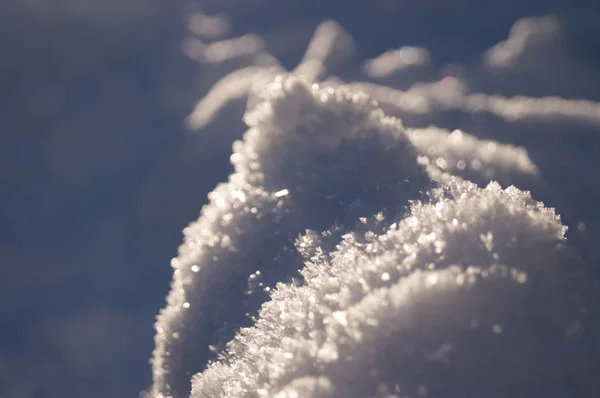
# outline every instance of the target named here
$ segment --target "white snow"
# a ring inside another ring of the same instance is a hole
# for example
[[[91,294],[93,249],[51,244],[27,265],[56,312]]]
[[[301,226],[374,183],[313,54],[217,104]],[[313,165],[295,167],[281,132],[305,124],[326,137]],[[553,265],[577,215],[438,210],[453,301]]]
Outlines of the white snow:
[[[600,103],[554,97],[508,97],[471,92],[468,84],[458,76],[416,85],[405,91],[368,82],[345,83],[330,71],[351,59],[354,49],[349,35],[333,21],[319,26],[303,60],[292,73],[286,73],[261,45],[251,47],[273,61],[266,66],[252,60],[217,83],[189,117],[190,126],[200,129],[208,125],[227,101],[249,98],[245,121],[249,128],[242,140],[233,143],[233,174],[213,191],[198,220],[185,229],[185,240],[173,262],[174,276],[166,307],[158,317],[152,393],[154,397],[187,397],[191,378],[193,397],[493,397],[572,396],[564,375],[577,379],[578,341],[572,332],[582,316],[572,288],[574,257],[569,249],[560,217],[528,193],[540,184],[539,170],[524,148],[480,138],[463,131],[435,127],[405,127],[400,119],[386,115],[387,111],[404,114],[432,114],[453,109],[470,114],[485,112],[509,121],[566,120],[600,124]],[[408,48],[387,53],[364,64],[370,78],[384,78],[409,65],[426,65],[430,57],[424,49]],[[515,43],[525,23],[503,44],[487,53],[488,61],[501,64],[522,51]],[[227,57],[244,57],[235,38],[213,52],[218,62]]]
[[[373,79],[389,77],[394,74],[402,71],[406,69],[423,66],[429,64],[430,58],[430,54],[426,49],[410,46],[406,46],[399,49],[387,51],[379,56],[364,63],[363,68],[366,74]]]
[[[482,189],[469,182],[454,178],[446,187],[431,190],[431,203],[416,202],[398,226],[381,233],[349,233],[331,254],[319,247],[317,234],[311,233],[299,239],[298,246],[310,246],[314,254],[305,260],[304,285],[279,284],[270,301],[264,304],[254,327],[242,329],[229,345],[221,360],[194,377],[192,397],[254,397],[258,388],[267,396],[352,397],[376,396],[383,392],[416,396],[423,385],[431,396],[505,396],[505,392],[521,397],[546,393],[560,387],[561,375],[573,366],[572,358],[558,353],[570,347],[571,341],[564,337],[564,331],[577,320],[576,307],[566,299],[565,288],[558,278],[567,274],[565,259],[569,257],[563,246],[565,229],[554,212],[516,188],[503,189],[495,182]],[[527,373],[536,368],[543,369],[532,386],[522,386]],[[544,350],[541,340],[552,341],[556,350]],[[533,318],[549,324],[540,332]]]

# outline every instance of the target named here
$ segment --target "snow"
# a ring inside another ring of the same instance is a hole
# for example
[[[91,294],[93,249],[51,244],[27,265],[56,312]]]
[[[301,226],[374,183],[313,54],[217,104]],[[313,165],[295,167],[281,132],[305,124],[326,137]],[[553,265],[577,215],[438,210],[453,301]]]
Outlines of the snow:
[[[563,355],[576,345],[563,334],[578,318],[577,306],[570,302],[560,279],[568,274],[568,252],[564,246],[564,227],[552,210],[533,200],[529,194],[512,187],[504,190],[495,182],[482,189],[455,177],[448,185],[431,191],[431,203],[413,203],[409,214],[391,227],[374,226],[384,232],[377,235],[371,231],[347,234],[331,254],[319,246],[319,234],[310,233],[300,238],[297,244],[306,257],[302,285],[281,283],[261,309],[255,326],[240,330],[218,362],[193,378],[192,397],[321,396],[365,397],[393,391],[414,396],[424,385],[430,396],[504,396],[507,392],[520,397],[540,394],[562,396],[567,393],[561,385],[562,374],[573,367],[572,358]],[[522,377],[535,368],[545,369],[530,386],[524,387]],[[548,328],[539,333],[533,319],[548,323]],[[540,340],[553,343],[554,348],[543,353]],[[493,356],[493,367],[482,365]],[[484,376],[488,383],[478,383]]]
[[[222,184],[209,195],[210,203],[203,210],[200,219],[185,230],[186,239],[173,263],[175,274],[168,306],[159,316],[154,361],[156,394],[179,394],[189,381],[186,374],[200,367],[210,356],[209,345],[233,336],[235,329],[248,321],[246,314],[254,314],[268,297],[261,289],[248,289],[248,277],[259,270],[264,287],[274,287],[276,282],[288,280],[302,267],[302,261],[293,245],[295,238],[307,229],[324,230],[334,225],[350,229],[359,219],[380,212],[391,218],[403,213],[409,200],[417,199],[430,183],[399,121],[384,116],[369,98],[340,87],[336,89],[310,84],[294,76],[280,76],[267,86],[260,101],[244,117],[250,128],[242,141],[234,142],[234,153],[231,157],[235,170],[227,183]]]
[[[478,81],[453,75],[417,82],[407,89],[372,82],[412,73],[430,73],[428,51],[414,46],[391,51],[363,64],[361,80],[359,66],[351,64],[355,49],[349,34],[333,21],[320,24],[300,64],[287,73],[262,44],[251,47],[262,56],[248,59],[248,51],[237,51],[239,38],[220,43],[218,61],[238,59],[241,67],[218,81],[189,117],[189,125],[198,130],[210,125],[229,101],[246,98],[249,104],[243,118],[249,129],[233,145],[233,173],[212,192],[198,220],[184,230],[185,240],[172,264],[175,272],[167,303],[157,319],[151,395],[157,398],[188,396],[191,387],[191,397],[473,397],[592,396],[595,386],[580,369],[587,365],[580,330],[586,314],[578,298],[582,287],[580,258],[565,237],[567,229],[554,209],[535,199],[531,192],[552,196],[537,166],[525,148],[480,137],[458,129],[447,129],[422,122],[456,111],[474,119],[484,113],[509,124],[564,122],[583,125],[600,124],[600,103],[552,96],[507,96],[474,91]],[[508,40],[485,53],[486,68],[511,69],[531,46],[539,46],[538,36],[551,42],[557,30],[554,18],[518,22]]]
[[[540,47],[547,46],[559,35],[560,29],[560,23],[557,17],[547,16],[542,18],[529,18],[523,19],[515,23],[509,34],[509,38],[499,43],[493,47],[484,54],[484,61],[488,67],[501,69],[513,67],[519,62],[523,64],[524,58],[538,55],[531,52],[533,46],[538,54]]]
[[[450,131],[434,127],[408,130],[408,134],[413,144],[422,157],[421,162],[430,167],[443,170],[450,174],[459,176],[483,186],[492,179],[506,187],[513,185],[527,190],[539,185],[539,173],[536,166],[529,157],[527,151],[523,148],[488,140],[481,140],[474,136],[460,130]]]
[[[428,65],[430,61],[430,55],[427,49],[410,46],[406,46],[399,49],[387,51],[375,58],[367,61],[363,64],[363,69],[368,76],[373,79],[381,79],[396,75],[409,68],[420,67]]]
[[[289,285],[294,298],[322,283],[322,265],[339,267],[331,279],[332,293],[314,314],[332,310],[328,326],[313,327],[329,340],[319,357],[298,358],[303,348],[296,334],[287,346],[301,351],[277,351],[277,345],[264,345],[279,356],[273,365],[325,363],[322,371],[294,374],[286,367],[279,380],[250,363],[249,377],[268,380],[259,388],[247,383],[249,394],[301,396],[340,395],[352,367],[400,368],[403,374],[357,375],[355,383],[376,395],[439,395],[439,384],[454,392],[476,379],[471,395],[503,395],[479,389],[504,383],[523,396],[514,376],[519,372],[531,395],[600,396],[596,375],[600,372],[598,296],[600,216],[598,176],[600,75],[598,53],[598,14],[591,1],[547,0],[495,2],[467,1],[274,1],[270,0],[169,2],[129,0],[40,2],[5,0],[0,7],[3,55],[0,66],[4,98],[1,122],[0,271],[0,397],[130,397],[151,386],[152,323],[165,300],[172,271],[177,273],[170,306],[164,313],[155,362],[156,389],[169,382],[176,397],[189,396],[192,378],[215,382],[206,366],[248,366],[248,353],[228,344],[237,334],[264,324],[268,303]],[[486,215],[479,202],[491,204],[500,214],[471,224],[473,235],[457,237],[460,216],[444,221],[415,209],[439,204],[440,217],[458,203]],[[558,255],[546,263],[535,253],[500,251],[504,264],[495,264],[494,254],[509,235],[541,228],[541,251]],[[492,334],[461,336],[448,321],[453,314],[490,321],[484,328]],[[526,221],[537,216],[551,227],[521,225],[501,211],[506,208],[537,207],[538,200],[562,216],[560,222],[542,209],[518,214]],[[464,292],[451,281],[481,257],[471,270],[493,269]],[[548,283],[567,282],[582,312],[565,305],[565,317],[557,310],[562,288]],[[364,346],[352,346],[333,322],[364,334]],[[420,256],[403,275],[386,262],[401,261],[409,251]],[[184,227],[209,202],[199,219],[186,230],[186,242],[169,268]],[[416,349],[410,362],[406,353],[396,351],[398,335]],[[421,316],[413,322],[398,320],[395,308]],[[504,194],[512,184],[522,191],[516,204]],[[547,266],[538,276],[524,263],[525,259]],[[334,348],[363,360],[333,359]],[[426,304],[435,306],[443,314],[436,325]],[[401,227],[407,241],[385,240]],[[193,132],[182,123],[198,98],[203,98],[187,121]],[[496,362],[510,365],[513,373],[491,368]],[[372,319],[393,329],[389,334],[368,322]],[[524,19],[509,27],[520,18],[550,12],[557,16]],[[568,226],[566,243],[560,236],[560,224]],[[431,358],[449,365],[432,370]],[[480,201],[461,202],[464,191]],[[556,383],[554,372],[564,371],[563,384]],[[437,271],[424,262],[431,256],[439,267]],[[442,255],[452,255],[456,264],[443,263]],[[380,299],[390,296],[390,307],[379,306]],[[394,191],[394,178],[408,179]],[[247,108],[251,133],[242,118]],[[429,336],[422,342],[410,331]],[[437,219],[435,229],[422,220]],[[363,109],[351,103],[355,94]]]

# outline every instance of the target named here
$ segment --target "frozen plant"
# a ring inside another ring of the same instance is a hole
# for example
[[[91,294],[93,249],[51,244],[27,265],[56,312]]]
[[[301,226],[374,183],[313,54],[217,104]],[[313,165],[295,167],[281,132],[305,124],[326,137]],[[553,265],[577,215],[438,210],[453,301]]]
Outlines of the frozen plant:
[[[244,66],[222,78],[198,105],[188,122],[198,129],[210,124],[223,106],[234,98],[250,98],[244,120],[250,129],[233,146],[233,174],[213,191],[198,220],[185,229],[185,240],[172,264],[174,275],[167,307],[159,314],[153,365],[153,397],[182,397],[194,397],[471,397],[591,396],[594,386],[581,371],[582,346],[578,338],[582,319],[572,267],[576,260],[566,242],[564,226],[554,210],[533,199],[528,190],[540,184],[539,171],[523,148],[481,139],[460,130],[450,131],[436,127],[406,127],[393,114],[433,115],[447,111],[491,114],[509,122],[565,119],[595,124],[600,120],[599,104],[554,98],[505,97],[471,92],[467,82],[453,76],[401,90],[368,82],[347,83],[330,74],[330,68],[351,52],[351,39],[337,24],[329,22],[320,26],[301,64],[289,75],[260,44],[249,52],[237,51],[239,40],[230,41],[231,53],[217,42],[218,56],[202,58],[207,62],[241,61]],[[366,65],[367,72],[386,77],[389,59],[403,54],[391,53]],[[374,66],[387,69],[378,74]]]

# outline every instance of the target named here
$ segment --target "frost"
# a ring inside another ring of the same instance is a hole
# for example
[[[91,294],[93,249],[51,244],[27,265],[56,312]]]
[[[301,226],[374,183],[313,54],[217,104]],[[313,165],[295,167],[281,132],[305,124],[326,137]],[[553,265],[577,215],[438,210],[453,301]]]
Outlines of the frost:
[[[407,69],[428,65],[430,60],[430,55],[427,50],[419,47],[406,46],[399,49],[387,51],[379,56],[364,63],[363,68],[368,76],[375,79],[385,78],[399,73]]]
[[[236,329],[248,323],[248,314],[254,314],[269,295],[252,288],[253,295],[246,296],[248,276],[259,270],[265,287],[273,287],[278,281],[288,281],[303,264],[293,245],[295,238],[307,229],[324,230],[337,225],[337,234],[352,229],[359,218],[380,212],[391,219],[404,213],[409,200],[417,199],[430,183],[399,121],[384,116],[369,98],[341,87],[334,88],[311,85],[296,77],[282,75],[266,86],[261,98],[244,117],[250,128],[242,141],[234,142],[234,153],[231,158],[235,169],[228,182],[220,185],[209,195],[210,203],[203,209],[200,219],[185,229],[185,241],[174,264],[175,273],[167,308],[160,314],[157,325],[156,350],[153,358],[155,395],[183,395],[191,373],[200,370],[210,356],[209,345],[218,351],[233,335]],[[170,338],[176,332],[178,339]]]
[[[247,97],[255,91],[259,91],[271,80],[277,75],[285,71],[263,46],[261,41],[254,36],[242,36],[241,38],[214,43],[207,47],[202,45],[197,48],[196,53],[190,52],[192,57],[202,62],[221,61],[226,58],[239,59],[249,52],[254,57],[249,60],[242,60],[241,64],[246,67],[235,71],[226,76],[213,87],[204,99],[200,101],[188,119],[188,123],[192,129],[199,129],[206,126],[227,103],[234,99]],[[318,26],[301,62],[294,71],[296,75],[301,76],[308,80],[320,79],[349,58],[354,51],[352,39],[338,24],[332,21],[327,21]],[[247,42],[252,44],[248,49]]]
[[[560,31],[560,26],[558,18],[551,16],[540,18],[531,18],[523,19],[514,24],[508,39],[499,43],[486,52],[484,59],[488,67],[495,68],[507,68],[514,67],[520,61],[521,64],[526,63],[526,57],[539,57],[540,49],[549,46],[558,35]],[[530,51],[533,49],[537,50],[534,52]]]
[[[487,140],[482,140],[460,130],[449,131],[433,127],[421,129],[412,129],[408,131],[409,136],[417,151],[425,158],[421,161],[429,166],[443,170],[450,174],[459,176],[484,186],[491,180],[497,181],[504,186],[516,185],[526,189],[535,186],[539,178],[537,167],[533,163],[524,149]]]
[[[293,73],[311,80],[320,79],[328,74],[332,74],[334,67],[339,67],[353,55],[354,51],[354,44],[352,39],[347,32],[336,23],[332,21],[326,21],[318,26],[306,52],[302,60]]]
[[[495,115],[510,122],[523,121],[558,121],[562,119],[600,125],[600,103],[586,100],[571,100],[555,97],[547,97],[535,98],[523,96],[516,96],[508,98],[500,95],[491,95],[480,93],[469,93],[465,83],[459,79],[452,77],[448,77],[437,82],[419,85],[405,91],[390,88],[369,83],[355,83],[353,87],[366,92],[381,103],[405,112],[422,114],[438,110],[451,110],[456,109],[475,114],[485,112]]]
[[[224,37],[228,32],[231,29],[230,22],[226,16],[222,15],[207,15],[201,12],[197,12],[192,14],[188,20],[188,27],[190,31],[204,39],[219,39]]]
[[[212,192],[198,220],[185,228],[185,240],[173,262],[174,275],[167,306],[158,317],[151,394],[155,397],[187,397],[192,380],[192,397],[488,397],[573,396],[565,376],[579,382],[577,370],[580,347],[570,330],[581,322],[581,311],[575,299],[572,264],[577,261],[565,239],[566,228],[554,210],[531,197],[541,182],[540,171],[524,148],[478,137],[461,130],[419,125],[414,116],[459,112],[474,118],[486,113],[512,123],[564,120],[600,124],[599,103],[553,97],[504,96],[472,91],[473,83],[457,75],[415,84],[404,90],[367,81],[344,82],[340,76],[358,76],[351,63],[356,49],[348,33],[332,21],[320,24],[300,64],[289,74],[268,51],[268,46],[256,35],[197,44],[198,59],[207,64],[240,64],[213,86],[187,120],[197,130],[210,125],[223,107],[232,100],[249,98],[243,119],[249,128],[241,140],[234,142],[231,160],[235,172]],[[405,79],[417,70],[429,74],[429,52],[418,47],[403,47],[362,64],[369,79]],[[538,22],[525,21],[514,29],[508,41],[489,51],[485,58],[496,66],[521,57],[529,39],[536,43]],[[548,20],[548,32],[554,32],[553,20]],[[579,396],[591,396],[585,386]]]
[[[426,387],[429,396],[505,396],[506,392],[522,397],[560,391],[567,394],[561,384],[563,373],[574,367],[573,358],[567,354],[574,344],[563,335],[577,315],[576,307],[565,299],[565,287],[560,280],[568,254],[563,246],[565,229],[554,212],[515,188],[503,190],[494,182],[483,190],[466,181],[456,180],[446,187],[432,190],[430,204],[415,203],[399,226],[370,239],[351,232],[332,254],[309,258],[302,272],[305,283],[301,286],[279,284],[270,301],[264,304],[254,327],[242,329],[229,344],[221,360],[193,378],[193,397],[254,397],[257,387],[268,396],[353,397],[373,396],[382,388],[413,396]],[[540,369],[532,386],[523,385],[531,369]],[[542,330],[529,321],[536,317],[548,325]],[[481,241],[484,234],[494,242],[493,246]],[[374,248],[370,249],[364,240],[372,240]],[[555,346],[549,351],[542,340]]]
[[[234,99],[245,98],[255,85],[263,85],[274,77],[279,72],[283,71],[276,66],[271,68],[253,67],[244,68],[231,73],[217,83],[208,93],[196,106],[194,110],[187,118],[187,124],[193,129],[199,129],[208,125],[225,105]]]

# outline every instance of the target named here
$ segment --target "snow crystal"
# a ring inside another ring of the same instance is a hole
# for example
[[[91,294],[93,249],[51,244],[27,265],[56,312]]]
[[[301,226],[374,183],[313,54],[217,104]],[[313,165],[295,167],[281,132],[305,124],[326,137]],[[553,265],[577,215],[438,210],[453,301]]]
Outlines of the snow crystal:
[[[475,116],[487,112],[510,122],[565,119],[600,124],[600,103],[550,97],[507,97],[472,91],[468,81],[452,75],[402,90],[369,82],[344,83],[339,76],[352,66],[355,49],[349,34],[331,20],[319,26],[301,63],[288,74],[255,35],[196,46],[204,63],[238,62],[241,66],[214,85],[187,120],[192,128],[205,128],[230,100],[249,98],[244,120],[250,129],[234,144],[231,159],[235,171],[211,193],[199,219],[185,229],[185,240],[172,264],[175,270],[167,307],[159,314],[153,365],[153,397],[188,397],[191,378],[193,398],[208,397],[489,397],[572,396],[570,385],[583,375],[577,372],[579,348],[572,325],[580,325],[581,313],[572,290],[573,271],[565,266],[576,261],[565,239],[566,228],[552,209],[532,198],[541,176],[524,148],[478,138],[463,131],[405,126],[395,115],[431,115],[441,111],[458,111]],[[403,47],[366,62],[362,68],[371,79],[397,79],[397,73],[428,66],[429,54],[421,48]],[[515,36],[535,41],[538,33],[526,31],[529,21],[516,28],[507,42],[488,52],[487,60],[497,66],[520,57],[523,49],[515,47]],[[591,396],[584,385],[579,396]],[[549,32],[553,32],[552,20],[547,20]]]
[[[253,397],[258,387],[266,396],[357,397],[372,396],[383,388],[390,391],[396,389],[408,396],[415,396],[421,388],[426,388],[430,397],[461,396],[467,395],[501,397],[509,393],[521,397],[536,395],[566,396],[563,374],[576,366],[570,352],[576,344],[563,336],[565,331],[578,317],[577,307],[568,300],[560,280],[568,253],[563,245],[565,228],[553,211],[516,188],[502,189],[494,182],[484,189],[458,179],[446,187],[432,190],[432,203],[415,202],[408,217],[400,221],[398,229],[391,229],[375,238],[375,250],[369,250],[357,234],[349,234],[332,254],[308,259],[303,271],[303,286],[279,284],[270,301],[264,304],[254,327],[242,329],[229,344],[222,359],[194,377],[192,397]],[[494,246],[483,244],[480,237],[483,233],[493,236]],[[525,383],[533,377],[534,384]]]
[[[203,209],[200,219],[185,229],[185,241],[180,250],[167,307],[162,311],[157,324],[156,348],[153,361],[155,394],[183,396],[189,382],[189,374],[200,370],[210,356],[210,344],[217,350],[232,337],[236,329],[248,323],[247,314],[253,314],[268,296],[255,289],[247,296],[247,277],[259,269],[264,286],[273,286],[276,282],[289,280],[303,264],[293,245],[294,239],[307,229],[325,230],[335,225],[338,231],[352,230],[359,217],[377,213],[394,218],[404,213],[409,200],[418,198],[430,183],[400,123],[383,115],[367,97],[340,87],[333,89],[311,85],[294,76],[280,76],[267,86],[260,99],[244,118],[250,127],[243,140],[235,143],[232,160],[235,170],[228,182],[219,186],[209,195],[210,203]],[[176,332],[179,339],[169,339]]]

